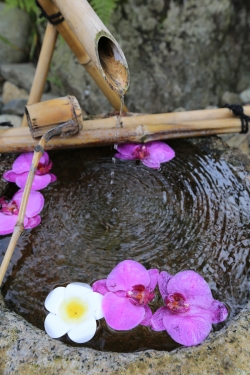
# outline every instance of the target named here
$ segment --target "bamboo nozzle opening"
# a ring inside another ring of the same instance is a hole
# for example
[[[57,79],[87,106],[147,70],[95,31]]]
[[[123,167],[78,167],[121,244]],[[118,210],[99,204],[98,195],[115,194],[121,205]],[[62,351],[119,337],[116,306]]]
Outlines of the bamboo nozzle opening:
[[[102,73],[104,77],[107,81],[110,87],[115,91],[121,96],[123,96],[127,90],[129,85],[129,72],[126,60],[124,55],[122,51],[119,46],[114,43],[109,37],[102,35],[99,39],[97,43],[97,55],[101,67]]]

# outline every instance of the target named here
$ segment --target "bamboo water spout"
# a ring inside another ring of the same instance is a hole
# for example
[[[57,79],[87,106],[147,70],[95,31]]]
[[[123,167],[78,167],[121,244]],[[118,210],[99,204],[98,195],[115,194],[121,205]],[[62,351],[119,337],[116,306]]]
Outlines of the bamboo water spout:
[[[91,60],[96,66],[111,88],[121,96],[123,96],[127,90],[129,85],[129,72],[126,60],[122,50],[117,42],[86,0],[64,0],[54,0],[54,2],[62,14],[70,28],[86,51]]]

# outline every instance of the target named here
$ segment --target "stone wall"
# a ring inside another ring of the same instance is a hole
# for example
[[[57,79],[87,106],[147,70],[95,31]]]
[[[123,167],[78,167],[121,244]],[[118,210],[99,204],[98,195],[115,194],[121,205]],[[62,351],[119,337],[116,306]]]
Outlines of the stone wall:
[[[178,107],[183,107],[188,110],[193,109],[204,108],[209,105],[221,105],[222,94],[227,91],[240,92],[250,87],[250,72],[248,58],[250,51],[248,40],[250,29],[250,3],[243,0],[164,0],[129,0],[120,2],[108,27],[123,49],[129,65],[131,76],[131,86],[125,97],[125,102],[131,111],[152,113],[172,111]],[[63,89],[52,83],[53,90],[59,95],[70,94],[75,95],[83,107],[92,113],[98,113],[108,111],[110,107],[107,101],[93,82],[71,53],[66,44],[61,41],[58,45],[53,60],[51,76],[63,85]]]

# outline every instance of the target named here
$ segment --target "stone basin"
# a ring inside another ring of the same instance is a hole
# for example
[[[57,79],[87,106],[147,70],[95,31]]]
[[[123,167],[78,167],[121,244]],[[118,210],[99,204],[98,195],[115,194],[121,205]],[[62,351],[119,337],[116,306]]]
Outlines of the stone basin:
[[[85,374],[165,374],[224,374],[241,375],[250,374],[249,366],[250,358],[250,303],[237,315],[226,324],[220,331],[211,333],[204,343],[196,347],[186,348],[180,348],[170,352],[150,350],[132,353],[122,353],[104,352],[82,347],[72,347],[59,341],[51,339],[42,331],[29,324],[21,317],[7,308],[1,295],[0,300],[0,374]],[[250,158],[239,151],[229,148],[217,137],[197,139],[191,141],[202,151],[205,150],[216,154],[234,167],[234,173],[241,177],[242,167],[248,173],[244,175],[246,185],[250,186]],[[4,170],[9,169],[15,157],[11,155],[0,155],[0,170],[1,176]],[[4,190],[6,183],[1,179],[0,184],[0,192]]]

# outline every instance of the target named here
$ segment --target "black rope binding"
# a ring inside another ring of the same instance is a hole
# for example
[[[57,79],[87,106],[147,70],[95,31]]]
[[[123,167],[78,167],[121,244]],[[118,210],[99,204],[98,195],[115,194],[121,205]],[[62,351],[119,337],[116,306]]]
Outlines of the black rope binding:
[[[244,110],[242,106],[237,104],[225,104],[224,107],[229,109],[232,110],[233,114],[236,116],[240,117],[242,128],[241,126],[241,130],[240,134],[245,134],[247,133],[249,129],[249,125],[250,117],[244,114]]]
[[[45,11],[43,9],[38,1],[39,0],[35,0],[35,2],[38,7],[41,11],[39,18],[45,17],[52,25],[57,25],[63,22],[64,21],[64,17],[62,16],[61,12],[58,12],[52,15],[47,15]]]
[[[13,124],[11,122],[7,121],[5,122],[0,122],[0,126],[6,126],[13,127]]]

